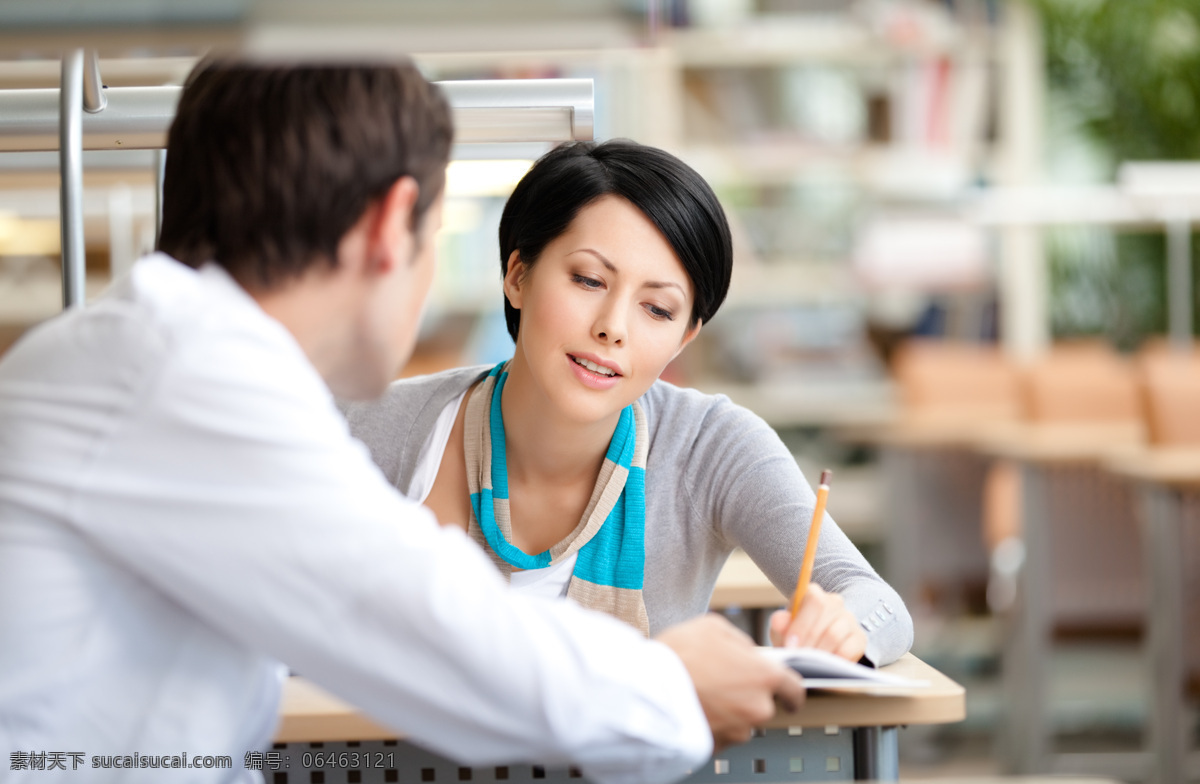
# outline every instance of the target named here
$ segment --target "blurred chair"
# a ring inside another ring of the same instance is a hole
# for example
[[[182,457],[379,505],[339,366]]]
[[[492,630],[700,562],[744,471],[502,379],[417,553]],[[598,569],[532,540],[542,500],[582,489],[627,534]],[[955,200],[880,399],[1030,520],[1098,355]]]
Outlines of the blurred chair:
[[[982,429],[1016,420],[1020,408],[1016,369],[995,346],[931,340],[910,340],[897,348],[892,366],[902,403],[900,419],[880,436],[884,479],[892,516],[888,523],[886,563],[888,579],[917,615],[933,613],[943,615],[959,613],[983,596],[988,576],[988,552],[981,533],[981,500],[990,462],[969,447]]]
[[[1140,413],[1137,382],[1131,364],[1105,344],[1093,341],[1078,341],[1056,344],[1039,360],[1023,369],[1021,385],[1025,420],[1035,423],[1117,423],[1139,427]]]
[[[1154,447],[1200,447],[1200,347],[1190,352],[1179,352],[1157,343],[1139,353],[1138,362],[1140,391],[1149,444]]]
[[[900,390],[905,420],[914,421],[971,423],[981,418],[1012,420],[1019,415],[1018,381],[1014,366],[996,346],[943,340],[909,340],[897,349],[894,360],[893,371]]]
[[[1146,435],[1134,366],[1105,345],[1090,343],[1056,345],[1044,358],[1025,369],[1022,385],[1028,423],[1055,429],[1042,431],[1065,442],[1077,437],[1081,448],[1063,459],[1043,461],[1040,468],[1048,482],[1045,499],[1050,551],[1053,555],[1053,621],[1058,631],[1139,631],[1145,614],[1144,577],[1134,513],[1134,497],[1127,485],[1101,470],[1099,460],[1112,450],[1142,443]]]
[[[1149,583],[1150,612],[1147,644],[1151,701],[1149,743],[1155,766],[1154,780],[1161,783],[1183,781],[1190,775],[1200,779],[1200,754],[1194,754],[1189,767],[1188,752],[1195,745],[1197,708],[1200,703],[1200,350],[1182,351],[1154,343],[1141,351],[1138,359],[1140,387],[1150,449],[1127,462],[1132,466],[1140,502],[1141,524]]]
[[[1146,609],[1143,563],[1134,512],[1134,496],[1127,483],[1100,469],[1105,456],[1142,444],[1145,432],[1133,366],[1104,344],[1060,344],[1020,372],[1024,423],[980,442],[982,453],[1004,460],[993,479],[984,514],[995,557],[990,597],[1011,598],[1003,656],[1007,716],[1002,739],[1006,764],[1012,772],[1038,773],[1056,769],[1083,773],[1099,770],[1137,775],[1147,762],[1142,756],[1103,756],[1099,759],[1055,754],[1047,698],[1049,690],[1048,659],[1055,636],[1127,636],[1140,632]],[[996,581],[1012,580],[1012,590],[997,590]],[[1004,610],[1005,601],[992,604]]]

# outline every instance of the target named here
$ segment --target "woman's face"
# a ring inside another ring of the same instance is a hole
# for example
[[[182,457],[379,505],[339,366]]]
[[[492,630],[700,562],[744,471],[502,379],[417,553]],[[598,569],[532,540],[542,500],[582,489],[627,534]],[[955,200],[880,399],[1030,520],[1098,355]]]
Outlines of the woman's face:
[[[610,194],[581,209],[567,231],[547,245],[537,263],[526,269],[513,254],[503,286],[512,305],[522,311],[513,370],[526,371],[561,415],[575,421],[594,422],[616,414],[647,391],[666,366],[697,333],[700,325],[688,329],[694,298],[692,283],[665,237],[641,211],[625,199]]]

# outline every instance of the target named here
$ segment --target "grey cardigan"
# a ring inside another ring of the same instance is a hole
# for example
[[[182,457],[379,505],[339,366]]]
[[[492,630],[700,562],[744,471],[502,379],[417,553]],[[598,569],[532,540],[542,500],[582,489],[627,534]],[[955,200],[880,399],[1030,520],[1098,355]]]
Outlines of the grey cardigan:
[[[790,595],[797,580],[815,500],[814,492],[777,434],[758,416],[721,395],[713,396],[659,381],[640,399],[648,420],[650,440],[646,473],[646,564],[643,596],[652,633],[705,612],[719,571],[734,547],[742,547],[784,595]],[[421,449],[443,408],[490,368],[470,367],[394,382],[379,401],[343,405],[352,434],[363,441],[386,476],[403,493],[409,488]],[[909,650],[913,635],[912,619],[897,593],[880,578],[828,514],[823,522],[812,579],[827,591],[839,593],[868,633],[867,658],[878,666],[893,661]]]

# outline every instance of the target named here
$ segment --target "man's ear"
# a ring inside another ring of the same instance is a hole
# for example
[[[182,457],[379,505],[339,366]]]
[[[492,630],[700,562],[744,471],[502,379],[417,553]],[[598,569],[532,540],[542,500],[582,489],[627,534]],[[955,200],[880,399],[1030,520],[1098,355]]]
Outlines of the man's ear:
[[[503,281],[503,291],[513,308],[521,309],[521,295],[523,278],[527,269],[526,265],[521,259],[519,250],[514,250],[508,258],[506,271]]]
[[[690,342],[692,342],[699,333],[702,325],[702,319],[697,319],[695,324],[686,332],[679,347],[672,356],[672,360],[676,358]]]
[[[368,236],[370,246],[368,255],[374,265],[382,271],[388,271],[396,265],[407,263],[413,254],[412,250],[417,240],[413,218],[413,210],[419,194],[419,186],[413,177],[405,176],[398,179],[376,201],[377,211]]]

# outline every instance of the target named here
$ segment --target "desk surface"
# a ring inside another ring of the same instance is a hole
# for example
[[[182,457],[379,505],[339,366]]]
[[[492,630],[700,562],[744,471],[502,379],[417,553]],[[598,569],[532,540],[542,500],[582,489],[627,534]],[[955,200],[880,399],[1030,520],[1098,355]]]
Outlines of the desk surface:
[[[892,426],[879,432],[874,439],[883,445],[911,448],[972,448],[990,456],[1046,463],[1096,463],[1140,446],[1145,440],[1144,427],[1140,422],[1089,423],[1040,423],[1014,420],[969,418],[957,416],[910,416],[899,420]]]
[[[730,556],[717,579],[710,602],[710,609],[722,610],[734,607],[750,609],[759,608],[778,608],[788,604],[789,599],[776,588],[747,554],[740,550],[735,550]]]
[[[937,724],[958,722],[965,718],[965,691],[963,687],[910,653],[893,664],[883,667],[883,671],[918,680],[929,681],[929,686],[887,696],[852,695],[818,692],[810,693],[804,706],[796,713],[778,712],[766,727],[814,726],[890,726],[914,724]]]
[[[1076,424],[1016,424],[990,432],[976,442],[975,447],[984,453],[999,457],[1042,463],[1098,463],[1141,448],[1145,438],[1143,425],[1138,422],[1117,422],[1111,423]]]
[[[1156,483],[1181,488],[1200,488],[1200,447],[1159,449],[1147,448],[1128,451],[1106,462],[1106,467],[1118,474],[1131,479]]]
[[[894,696],[873,696],[812,693],[801,710],[794,713],[779,712],[767,727],[886,726],[905,724],[930,724],[956,722],[965,718],[965,693],[962,687],[909,653],[897,662],[885,668],[887,672],[930,681],[930,686]],[[280,723],[275,736],[276,742],[361,741],[395,739],[399,734],[382,726],[302,678],[293,677],[284,685]]]
[[[942,415],[930,414],[909,414],[898,418],[888,426],[869,433],[862,431],[859,435],[865,439],[886,446],[933,449],[971,447],[995,433],[1002,433],[1019,425],[1015,420],[1002,416],[955,414]]]

